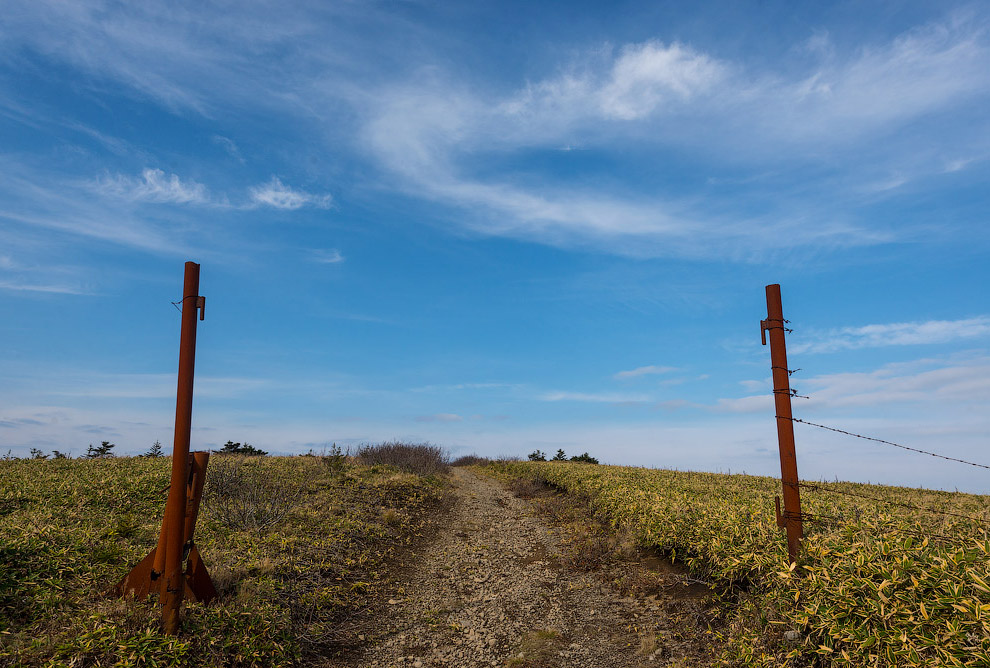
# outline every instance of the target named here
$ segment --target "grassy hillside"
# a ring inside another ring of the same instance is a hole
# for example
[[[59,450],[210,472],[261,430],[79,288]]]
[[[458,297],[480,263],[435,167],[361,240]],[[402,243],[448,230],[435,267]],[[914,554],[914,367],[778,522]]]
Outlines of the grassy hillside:
[[[176,639],[160,634],[157,605],[110,598],[105,592],[155,545],[170,473],[170,459],[123,458],[100,460],[0,461],[0,665],[147,666],[282,666],[335,646],[339,621],[368,597],[390,555],[408,541],[421,525],[417,518],[440,497],[441,480],[400,472],[389,466],[372,466],[321,457],[272,458],[214,457],[206,478],[215,484],[203,504],[195,539],[220,593],[219,600],[208,606],[187,603],[183,611],[183,631]]]
[[[826,519],[805,524],[806,542],[799,570],[787,568],[786,541],[775,521],[774,495],[779,493],[779,481],[769,478],[552,462],[509,462],[492,464],[488,469],[502,477],[534,477],[582,498],[616,529],[631,533],[641,546],[655,547],[716,582],[733,585],[734,594],[726,600],[727,623],[716,632],[726,638],[732,662],[761,666],[841,665],[846,666],[990,666],[990,535],[990,497],[964,494],[833,482],[828,487],[861,496],[847,496],[816,490],[802,491],[803,511]],[[980,521],[923,512],[895,504],[924,506],[973,517]],[[798,639],[786,640],[787,631],[800,633]]]

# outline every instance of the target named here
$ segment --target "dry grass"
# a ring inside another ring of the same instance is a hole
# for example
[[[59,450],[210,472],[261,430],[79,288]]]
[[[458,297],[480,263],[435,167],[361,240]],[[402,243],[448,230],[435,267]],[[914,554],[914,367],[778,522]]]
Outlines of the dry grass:
[[[308,665],[314,657],[326,657],[350,641],[345,621],[377,594],[397,548],[419,533],[441,494],[440,480],[355,464],[334,476],[314,457],[263,457],[227,465],[224,457],[213,455],[206,476],[216,484],[227,472],[227,494],[237,496],[242,486],[255,479],[303,489],[301,502],[275,504],[284,518],[263,530],[234,528],[214,496],[204,499],[196,534],[197,542],[220,596],[209,605],[189,603],[183,607],[182,633],[175,638],[160,633],[158,602],[110,599],[105,592],[156,544],[171,464],[167,458],[122,458],[95,460],[0,461],[0,646],[0,666],[35,668],[60,666],[138,668],[181,665],[190,668],[266,668]]]
[[[215,516],[228,527],[235,529],[264,529],[275,525],[284,520],[287,515],[299,502],[306,486],[304,480],[281,477],[278,471],[263,465],[259,458],[236,455],[223,455],[215,454],[210,461],[205,489],[205,501],[212,509]]]
[[[561,640],[557,632],[550,630],[537,630],[526,633],[523,637],[516,654],[506,664],[507,668],[550,668],[555,665],[553,660],[555,652]]]
[[[367,444],[359,447],[356,456],[359,461],[369,466],[380,465],[387,465],[409,473],[426,476],[433,476],[448,473],[450,465],[448,455],[441,447],[427,443],[419,444],[410,444],[394,441],[373,445]]]
[[[649,546],[691,571],[681,588],[689,594],[699,579],[715,584],[720,603],[716,621],[708,610],[686,611],[702,622],[711,623],[728,662],[754,666],[805,666],[810,665],[867,666],[990,665],[990,634],[985,612],[990,608],[990,544],[985,526],[990,525],[990,496],[835,482],[827,486],[846,495],[819,492],[802,499],[803,510],[831,520],[806,524],[800,566],[788,570],[786,544],[772,514],[774,494],[779,493],[779,480],[749,476],[603,466],[590,468],[566,463],[525,462],[491,467],[504,480],[528,474],[585,501],[597,517],[632,534],[640,545]],[[787,640],[785,631],[792,631],[801,641]],[[917,507],[934,508],[937,512],[921,513]]]
[[[551,492],[551,488],[538,479],[530,478],[517,478],[510,481],[509,486],[511,490],[517,498],[526,499],[531,499],[545,496]]]
[[[459,457],[451,463],[451,466],[458,467],[473,466],[478,465],[482,466],[490,464],[492,460],[488,457],[484,457],[474,454]]]

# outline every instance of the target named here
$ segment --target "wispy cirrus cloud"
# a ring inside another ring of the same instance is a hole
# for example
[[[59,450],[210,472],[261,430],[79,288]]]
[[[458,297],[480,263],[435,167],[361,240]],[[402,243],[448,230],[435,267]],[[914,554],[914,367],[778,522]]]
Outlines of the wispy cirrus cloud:
[[[810,340],[797,342],[792,348],[792,353],[825,353],[856,349],[889,346],[936,344],[971,339],[990,338],[990,316],[976,316],[978,317],[955,320],[935,320],[897,323],[873,324],[856,327],[848,327],[820,332],[812,332],[809,336]]]
[[[221,135],[215,135],[211,138],[213,142],[218,145],[230,156],[242,164],[246,162],[235,142],[229,138]]]
[[[464,421],[464,419],[461,415],[450,413],[440,413],[436,414],[418,416],[414,419],[418,422],[430,422],[451,423]]]
[[[574,57],[544,63],[544,75],[495,88],[477,80],[460,79],[432,63],[415,74],[416,60],[401,48],[387,51],[362,41],[355,25],[397,28],[428,44],[431,28],[382,11],[359,12],[349,7],[259,7],[237,17],[210,5],[186,14],[137,5],[108,12],[101,2],[76,3],[70,12],[59,2],[23,2],[0,31],[7,53],[27,48],[165,105],[210,117],[233,104],[303,121],[320,132],[346,138],[350,149],[379,166],[387,188],[450,207],[449,221],[475,233],[526,239],[557,246],[591,246],[611,252],[649,256],[752,256],[781,249],[871,245],[918,234],[915,226],[888,227],[855,216],[855,204],[865,197],[894,197],[910,182],[933,174],[956,173],[990,150],[986,120],[966,111],[990,93],[990,45],[983,15],[976,11],[950,13],[889,39],[839,47],[822,31],[774,67],[697,44],[651,38],[635,43],[570,45]],[[522,173],[510,166],[515,158],[579,145],[631,169],[634,155],[650,154],[653,165],[686,152],[746,171],[774,166],[779,175],[750,190],[751,207],[729,213],[710,173],[671,186],[638,188],[576,169],[577,179],[538,169]],[[330,206],[330,196],[295,189],[276,179],[251,189],[249,205],[286,209]],[[939,130],[937,142],[921,145],[922,131],[890,141],[893,132],[913,123]],[[823,177],[821,155],[842,166]],[[218,134],[214,140],[229,151],[237,147]],[[815,172],[813,181],[788,176],[802,171]],[[183,197],[174,189],[155,197]],[[967,123],[950,122],[960,113]]]
[[[94,294],[80,286],[65,284],[45,284],[25,283],[14,281],[0,280],[0,290],[7,290],[17,292],[39,293],[73,295],[87,295]]]
[[[894,143],[882,141],[905,123],[928,122],[938,114],[950,115],[990,93],[990,82],[983,74],[990,66],[990,39],[980,20],[952,17],[912,29],[893,39],[841,52],[823,36],[788,68],[776,71],[722,58],[689,45],[652,41],[594,50],[556,75],[527,84],[513,94],[490,94],[432,73],[414,85],[406,83],[380,91],[363,134],[370,151],[410,194],[461,208],[458,223],[478,233],[526,238],[554,245],[593,245],[636,255],[719,255],[769,251],[783,247],[872,245],[916,234],[910,227],[886,228],[853,214],[861,199],[890,193],[925,174],[946,173],[946,165],[966,166],[973,132],[942,132],[940,154],[921,149],[905,137]],[[678,181],[678,191],[655,188],[653,196],[634,195],[602,178],[595,186],[528,172],[523,180],[510,170],[480,168],[507,155],[526,155],[576,144],[610,154],[621,149],[629,155],[649,145],[654,151],[690,150],[717,155],[743,169],[783,163],[791,166],[749,189],[756,207],[749,216],[725,216],[700,187]],[[855,151],[857,159],[824,178],[816,171],[816,188],[791,182],[794,171],[821,169],[802,156],[824,154],[842,156]],[[809,206],[818,197],[827,207]],[[862,183],[878,184],[864,191]]]
[[[132,201],[142,201],[160,203],[193,204],[201,205],[213,203],[206,185],[193,181],[184,181],[176,174],[166,174],[163,170],[155,168],[145,168],[137,179],[119,174],[106,176],[97,180],[97,188],[104,194]]]
[[[256,205],[263,205],[286,210],[293,210],[308,206],[325,209],[331,207],[332,197],[328,194],[316,194],[292,188],[283,183],[278,177],[273,176],[270,181],[250,188],[249,193],[251,201]]]
[[[106,175],[96,180],[94,186],[102,195],[132,202],[210,206],[230,208],[250,208],[264,206],[293,211],[308,205],[318,208],[329,208],[333,198],[328,194],[317,194],[290,187],[275,175],[267,182],[249,187],[247,191],[247,203],[232,205],[226,195],[212,195],[206,185],[156,168],[145,168],[137,178],[120,174]]]
[[[311,251],[311,255],[314,262],[325,264],[337,264],[343,262],[345,258],[338,249],[334,248],[330,249],[315,249]]]
[[[794,405],[803,412],[885,406],[885,410],[912,405],[930,405],[934,414],[946,405],[965,406],[981,405],[990,400],[990,357],[983,355],[969,355],[945,359],[921,359],[913,361],[886,364],[872,371],[824,374],[804,379],[800,383],[800,392],[809,397]],[[735,398],[721,398],[709,408],[719,412],[742,413],[769,412],[773,410],[772,384],[768,381],[761,383],[755,381],[744,386],[754,390],[760,385],[766,387],[765,393]]]
[[[564,402],[562,401],[617,404],[638,404],[650,401],[649,396],[642,394],[610,393],[590,393],[566,391],[552,391],[541,394],[536,398],[541,401],[552,402]]]
[[[636,368],[631,370],[621,371],[612,376],[616,379],[625,379],[649,375],[660,375],[679,370],[675,367],[651,365]]]

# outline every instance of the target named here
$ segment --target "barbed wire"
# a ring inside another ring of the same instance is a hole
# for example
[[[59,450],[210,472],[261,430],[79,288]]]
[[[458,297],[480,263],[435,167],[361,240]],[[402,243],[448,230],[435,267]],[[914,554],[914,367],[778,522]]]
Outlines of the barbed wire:
[[[879,503],[885,503],[913,510],[919,510],[936,514],[956,517],[969,520],[988,528],[987,520],[973,516],[938,509],[905,502],[894,501],[877,497],[870,495],[840,490],[830,487],[804,482],[798,482],[798,486],[810,489],[866,499]]]
[[[797,394],[797,390],[793,388],[786,389],[776,389],[772,391],[772,394],[785,394],[793,398],[801,398],[810,399],[810,397],[805,395],[801,395]]]
[[[188,295],[177,301],[169,301],[181,314],[183,309],[179,306],[184,303],[185,300],[190,298],[194,298],[194,299],[198,297],[198,295]]]
[[[811,422],[802,419],[791,417],[778,416],[776,417],[802,423],[811,426],[867,440],[889,445],[906,450],[939,458],[986,469],[990,469],[990,465],[986,465],[919,449],[899,444],[882,439],[863,435],[837,428]]]

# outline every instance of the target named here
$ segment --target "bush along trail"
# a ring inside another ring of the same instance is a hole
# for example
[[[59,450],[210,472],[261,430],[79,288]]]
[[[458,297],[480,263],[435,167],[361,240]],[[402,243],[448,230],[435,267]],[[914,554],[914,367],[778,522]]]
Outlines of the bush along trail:
[[[344,662],[330,662],[332,666],[382,668],[398,666],[466,668],[488,666],[514,668],[664,666],[713,665],[708,613],[709,590],[669,568],[649,569],[630,545],[623,546],[595,523],[582,506],[529,482],[515,483],[516,494],[478,467],[456,467],[452,474],[453,509],[431,543],[405,556],[408,564],[396,574],[387,600],[381,600],[361,638],[366,646]]]

